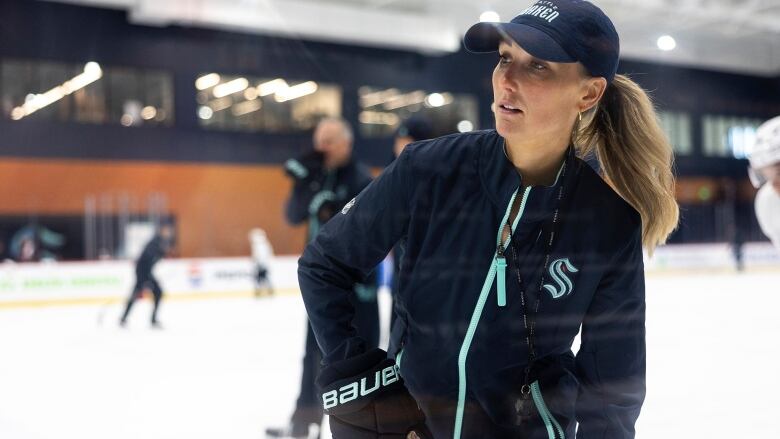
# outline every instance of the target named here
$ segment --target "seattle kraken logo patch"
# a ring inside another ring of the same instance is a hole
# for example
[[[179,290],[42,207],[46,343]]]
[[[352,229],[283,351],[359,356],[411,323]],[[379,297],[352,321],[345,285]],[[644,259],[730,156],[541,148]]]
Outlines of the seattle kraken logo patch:
[[[351,200],[342,208],[341,213],[345,216],[354,205],[356,201],[356,199],[354,198]]]
[[[549,274],[552,280],[557,285],[545,284],[543,286],[551,295],[553,299],[559,299],[573,292],[574,286],[571,280],[567,274],[578,272],[578,269],[570,262],[568,258],[561,258],[551,262],[549,269]]]

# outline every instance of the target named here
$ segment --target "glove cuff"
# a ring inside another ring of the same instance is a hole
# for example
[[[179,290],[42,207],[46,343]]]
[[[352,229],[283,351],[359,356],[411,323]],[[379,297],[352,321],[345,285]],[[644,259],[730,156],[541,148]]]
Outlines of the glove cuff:
[[[364,354],[339,362],[324,369],[317,380],[318,384],[322,389],[321,400],[325,413],[332,415],[340,415],[360,411],[373,401],[379,395],[402,388],[403,384],[394,361],[386,357],[386,353],[378,348]],[[340,379],[333,380],[334,377],[345,377]]]

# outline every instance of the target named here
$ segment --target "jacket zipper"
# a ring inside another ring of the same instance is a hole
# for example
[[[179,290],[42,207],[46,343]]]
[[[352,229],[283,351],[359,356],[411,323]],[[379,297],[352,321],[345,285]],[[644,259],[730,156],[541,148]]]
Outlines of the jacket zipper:
[[[506,300],[505,280],[506,262],[503,251],[510,242],[513,233],[522,216],[531,187],[527,187],[523,192],[521,203],[517,216],[512,225],[512,229],[505,242],[502,242],[502,234],[504,227],[508,220],[510,213],[519,189],[514,192],[512,196],[503,219],[498,229],[497,238],[497,249],[473,312],[470,321],[458,358],[458,374],[459,378],[458,401],[453,435],[453,439],[460,439],[461,435],[465,405],[466,389],[466,362],[469,350],[483,310],[496,275],[500,273],[500,279],[497,284],[498,306],[505,306]],[[500,258],[504,263],[498,262]]]
[[[543,420],[548,433],[548,439],[565,439],[565,435],[563,430],[550,411],[544,401],[538,381],[536,381],[531,384],[532,397],[539,413]]]
[[[515,219],[505,242],[501,241],[503,230],[505,229],[509,215],[517,193],[516,191],[510,202],[509,208],[499,229],[497,240],[497,249],[495,258],[495,262],[497,274],[497,298],[498,306],[502,307],[506,306],[506,270],[507,264],[505,256],[505,250],[508,246],[511,240],[512,235],[514,232],[524,211],[528,196],[531,188],[527,187],[524,191],[518,211],[517,217]]]

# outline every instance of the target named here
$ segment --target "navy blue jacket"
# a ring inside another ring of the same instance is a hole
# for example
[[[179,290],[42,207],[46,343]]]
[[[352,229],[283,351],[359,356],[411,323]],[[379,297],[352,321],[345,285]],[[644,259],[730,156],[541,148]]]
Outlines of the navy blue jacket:
[[[351,324],[353,311],[347,298],[351,283],[366,276],[399,240],[405,247],[396,306],[403,328],[393,334],[392,344],[402,350],[396,358],[405,384],[427,416],[426,422],[436,438],[574,438],[576,422],[580,423],[577,438],[632,438],[645,393],[645,307],[640,215],[572,152],[566,158],[567,171],[551,187],[533,186],[523,190],[520,177],[503,151],[503,139],[493,130],[447,136],[410,145],[390,167],[325,226],[299,259],[299,280],[308,315],[327,363],[348,358],[366,349]],[[524,200],[512,238],[519,254],[519,267],[531,304],[541,292],[535,341],[538,363],[546,369],[539,376],[540,387],[534,389],[536,417],[517,426],[516,402],[529,356],[514,260],[507,259],[505,304],[498,300],[496,274],[497,235],[514,195]],[[567,186],[545,287],[539,288],[547,237],[541,232],[555,208],[560,183]],[[575,358],[570,347],[582,324],[581,346]]]

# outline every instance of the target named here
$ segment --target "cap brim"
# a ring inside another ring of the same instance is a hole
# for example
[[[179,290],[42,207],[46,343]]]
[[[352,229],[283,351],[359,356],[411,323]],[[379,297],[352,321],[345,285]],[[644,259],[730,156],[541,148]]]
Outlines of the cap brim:
[[[464,37],[464,45],[467,50],[474,53],[484,53],[497,51],[501,40],[511,39],[533,56],[543,60],[554,62],[576,62],[577,59],[568,54],[555,40],[546,33],[530,25],[514,23],[502,23],[482,22],[474,25],[467,31]]]

